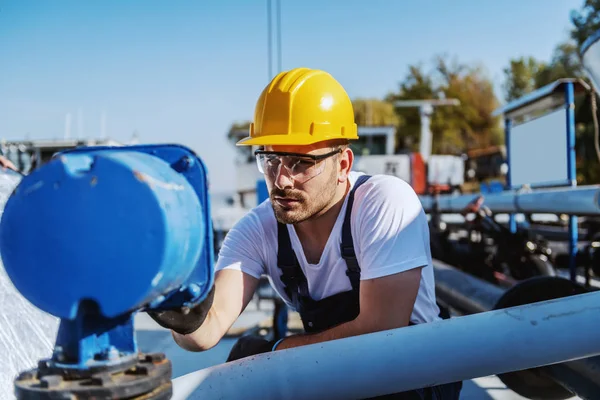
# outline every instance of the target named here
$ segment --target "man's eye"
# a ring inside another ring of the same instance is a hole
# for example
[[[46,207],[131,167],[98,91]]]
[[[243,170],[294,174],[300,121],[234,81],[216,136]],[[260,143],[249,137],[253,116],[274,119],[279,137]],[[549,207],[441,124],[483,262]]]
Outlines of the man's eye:
[[[312,160],[300,160],[296,163],[299,165],[305,167],[307,167],[313,164]]]

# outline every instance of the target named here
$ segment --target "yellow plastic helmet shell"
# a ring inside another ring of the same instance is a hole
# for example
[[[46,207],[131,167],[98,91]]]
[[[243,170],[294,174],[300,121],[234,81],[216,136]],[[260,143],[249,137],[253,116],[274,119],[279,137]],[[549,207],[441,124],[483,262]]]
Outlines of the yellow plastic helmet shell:
[[[273,145],[308,145],[319,142],[334,139],[358,139],[357,126],[354,119],[354,113],[352,103],[347,93],[340,83],[325,71],[306,68],[297,68],[292,70],[280,73],[265,87],[258,100],[255,108],[254,119],[249,128],[249,136],[239,141],[236,145],[254,145],[258,146]]]

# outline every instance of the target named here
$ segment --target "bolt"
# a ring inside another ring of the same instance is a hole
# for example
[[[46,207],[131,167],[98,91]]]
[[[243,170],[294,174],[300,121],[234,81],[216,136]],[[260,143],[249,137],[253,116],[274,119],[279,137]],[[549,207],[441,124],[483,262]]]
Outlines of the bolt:
[[[193,162],[192,158],[188,156],[184,156],[182,160],[183,171],[184,170],[188,170],[192,167],[193,163]]]

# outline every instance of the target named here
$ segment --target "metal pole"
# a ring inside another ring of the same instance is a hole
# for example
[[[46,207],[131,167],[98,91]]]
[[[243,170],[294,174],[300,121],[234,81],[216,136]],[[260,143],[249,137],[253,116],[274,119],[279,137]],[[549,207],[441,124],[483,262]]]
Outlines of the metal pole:
[[[267,0],[267,31],[268,41],[267,45],[268,57],[268,78],[269,82],[273,77],[272,68],[272,21],[271,4],[271,0]]]
[[[281,29],[281,4],[280,0],[276,0],[277,11],[277,49],[278,55],[277,53],[278,61],[278,73],[282,72],[282,52]]]
[[[600,355],[598,305],[600,301],[600,293],[587,293],[581,295],[512,308],[487,312],[430,323],[358,336],[262,354],[196,371],[173,380],[174,390],[173,399],[232,399],[243,398],[280,399],[361,399],[435,385],[525,369],[593,356]],[[507,346],[507,335],[511,337],[511,345]]]
[[[512,190],[512,181],[511,174],[512,176],[511,160],[510,141],[510,137],[512,125],[512,119],[506,117],[505,122],[505,135],[506,155],[507,153],[506,160],[508,168],[506,179],[506,187],[508,190]],[[512,233],[515,233],[517,230],[517,226],[515,216],[512,212],[509,216],[509,228]]]
[[[535,213],[566,214],[584,216],[600,216],[600,185],[587,185],[585,186],[537,189],[529,192],[505,191],[498,193],[486,194],[484,203],[494,213]],[[468,203],[481,194],[477,193],[457,196],[451,195],[440,195],[438,199],[440,211],[444,213],[460,213]],[[434,199],[430,196],[419,196],[425,212],[430,212]]]
[[[577,186],[576,171],[575,136],[575,118],[574,111],[575,107],[574,94],[574,88],[573,83],[569,82],[566,86],[565,97],[566,116],[567,126],[566,125],[567,133],[567,174],[572,187]],[[576,215],[569,215],[569,264],[571,281],[576,282],[576,261],[578,238],[578,227]]]
[[[420,152],[425,162],[429,161],[432,151],[432,134],[430,124],[431,126],[431,117],[433,113],[433,106],[428,103],[423,103],[419,109],[421,129]]]

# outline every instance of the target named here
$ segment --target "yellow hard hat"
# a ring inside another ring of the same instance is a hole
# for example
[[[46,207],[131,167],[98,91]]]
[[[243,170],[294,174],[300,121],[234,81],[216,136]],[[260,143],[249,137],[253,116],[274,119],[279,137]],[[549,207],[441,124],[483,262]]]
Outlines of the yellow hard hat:
[[[304,68],[298,68],[285,72],[279,73],[264,89],[257,102],[254,115],[254,120],[249,129],[249,136],[239,141],[236,145],[307,145],[322,141],[333,139],[358,139],[357,126],[354,120],[354,115],[352,103],[344,88],[329,73],[319,70]]]

